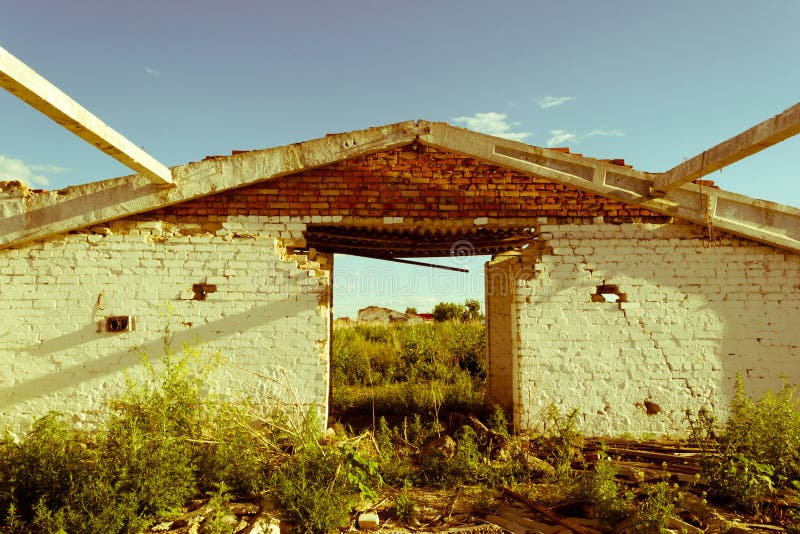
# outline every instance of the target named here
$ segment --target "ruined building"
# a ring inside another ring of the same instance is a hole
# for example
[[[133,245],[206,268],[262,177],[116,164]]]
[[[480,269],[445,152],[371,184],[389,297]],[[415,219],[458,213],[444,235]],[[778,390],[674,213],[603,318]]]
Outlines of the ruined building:
[[[219,391],[250,396],[260,403],[328,409],[332,304],[331,272],[336,252],[386,258],[449,255],[455,242],[468,243],[475,253],[494,255],[485,268],[490,397],[509,412],[519,430],[536,429],[548,405],[580,409],[582,429],[595,434],[682,432],[684,410],[708,406],[723,414],[738,373],[752,394],[800,380],[800,210],[722,191],[687,171],[678,182],[633,169],[620,160],[605,161],[501,139],[444,124],[419,120],[340,134],[292,145],[210,158],[171,169],[174,185],[158,185],[139,174],[55,191],[36,192],[5,183],[0,198],[0,421],[22,426],[51,409],[80,415],[101,406],[107,394],[140,366],[140,351],[160,355],[165,328],[169,328],[174,346],[196,342],[226,358],[213,383]]]

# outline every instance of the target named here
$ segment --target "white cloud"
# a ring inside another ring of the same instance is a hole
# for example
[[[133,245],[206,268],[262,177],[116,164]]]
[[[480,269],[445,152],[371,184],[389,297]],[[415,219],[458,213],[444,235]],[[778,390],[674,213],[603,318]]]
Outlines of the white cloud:
[[[521,141],[532,135],[530,132],[515,132],[511,131],[522,123],[515,121],[508,121],[507,114],[495,112],[488,112],[486,113],[476,113],[470,117],[465,116],[453,118],[453,122],[462,124],[467,128],[479,132],[516,141]]]
[[[576,140],[578,138],[575,134],[563,129],[550,130],[551,137],[547,142],[547,147],[553,147],[564,143],[572,140]]]
[[[538,101],[539,108],[546,109],[558,106],[574,99],[574,97],[565,96],[557,97],[547,96]]]
[[[31,186],[45,187],[49,185],[50,181],[46,174],[57,174],[67,171],[62,167],[51,165],[29,165],[18,159],[10,158],[6,156],[0,155],[0,181],[22,181]]]
[[[163,77],[162,73],[158,70],[150,67],[149,66],[145,66],[144,70],[147,75],[157,78],[159,78]]]
[[[596,129],[584,135],[587,137],[594,136],[612,136],[621,137],[625,135],[623,132],[617,129],[610,130],[602,129]]]

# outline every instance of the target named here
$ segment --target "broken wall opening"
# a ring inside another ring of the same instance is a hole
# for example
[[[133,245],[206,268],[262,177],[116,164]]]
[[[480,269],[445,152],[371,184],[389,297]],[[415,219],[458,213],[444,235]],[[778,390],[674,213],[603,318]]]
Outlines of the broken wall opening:
[[[395,322],[418,323],[430,320],[434,306],[442,301],[462,304],[468,299],[478,300],[484,315],[488,314],[485,298],[485,264],[491,257],[487,252],[494,253],[527,246],[532,236],[532,228],[476,228],[473,223],[449,224],[438,221],[423,225],[384,225],[367,227],[347,225],[309,225],[304,237],[306,248],[336,253],[333,281],[333,310],[335,324],[331,348],[337,346],[337,329],[352,328],[353,320],[374,321],[386,324]],[[331,397],[336,398],[337,377],[332,374]],[[358,308],[374,307],[369,312],[357,317]],[[346,299],[349,305],[344,311],[338,303]],[[407,308],[415,308],[418,315],[404,313]],[[484,361],[490,358],[485,347],[482,351]],[[481,377],[486,364],[481,363]]]

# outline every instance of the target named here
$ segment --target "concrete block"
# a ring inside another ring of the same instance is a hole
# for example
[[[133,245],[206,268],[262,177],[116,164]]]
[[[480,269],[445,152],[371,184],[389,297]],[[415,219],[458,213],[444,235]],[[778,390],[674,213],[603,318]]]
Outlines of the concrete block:
[[[380,522],[377,512],[364,512],[359,515],[358,520],[358,525],[359,529],[366,530],[373,530],[379,528]]]

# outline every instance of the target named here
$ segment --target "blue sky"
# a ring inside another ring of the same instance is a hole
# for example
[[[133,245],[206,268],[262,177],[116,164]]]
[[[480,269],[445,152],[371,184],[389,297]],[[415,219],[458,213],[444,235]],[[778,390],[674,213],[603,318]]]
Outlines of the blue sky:
[[[222,2],[143,0],[135,2],[0,0],[0,44],[167,166],[198,160],[206,155],[287,144],[338,132],[417,118],[449,122],[515,138],[540,146],[569,146],[575,152],[602,158],[622,158],[642,171],[662,171],[800,101],[800,1],[539,1],[513,2],[459,1]],[[0,179],[25,178],[35,187],[55,188],[129,174],[128,170],[5,92],[0,94]],[[337,257],[336,315],[351,315],[363,304],[427,307],[440,300],[460,300],[482,294],[482,260],[448,259],[442,263],[464,262],[473,272],[463,275]],[[800,207],[800,138],[793,138],[710,176],[724,189]],[[378,268],[395,292],[367,290]]]

